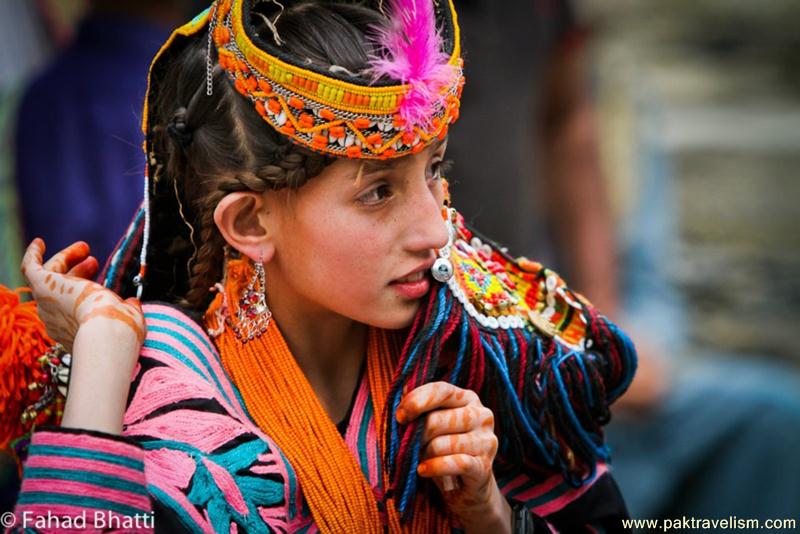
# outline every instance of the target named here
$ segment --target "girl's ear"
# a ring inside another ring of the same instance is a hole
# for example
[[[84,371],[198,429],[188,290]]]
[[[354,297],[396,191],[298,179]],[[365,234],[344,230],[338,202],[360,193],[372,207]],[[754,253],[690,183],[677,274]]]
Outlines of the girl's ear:
[[[271,219],[265,203],[263,193],[249,192],[234,192],[225,196],[218,204],[214,212],[214,220],[217,227],[228,244],[254,261],[269,262],[274,254],[275,248],[273,231],[269,228]]]

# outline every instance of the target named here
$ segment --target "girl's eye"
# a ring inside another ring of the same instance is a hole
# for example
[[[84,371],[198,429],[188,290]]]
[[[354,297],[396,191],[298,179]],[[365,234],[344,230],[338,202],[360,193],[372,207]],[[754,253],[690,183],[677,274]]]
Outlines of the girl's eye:
[[[360,203],[367,205],[375,205],[379,204],[391,196],[391,191],[388,185],[382,184],[366,192],[357,199]]]
[[[451,169],[452,165],[452,160],[441,160],[431,164],[431,179],[436,180],[441,179],[443,175]]]

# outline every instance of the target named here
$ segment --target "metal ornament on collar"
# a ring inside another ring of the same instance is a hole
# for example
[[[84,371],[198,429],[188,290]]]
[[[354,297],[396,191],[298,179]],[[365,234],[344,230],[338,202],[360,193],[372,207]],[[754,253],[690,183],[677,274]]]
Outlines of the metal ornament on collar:
[[[273,315],[266,302],[265,285],[265,275],[263,262],[254,262],[254,271],[252,279],[241,296],[237,313],[237,322],[231,326],[238,339],[245,343],[259,337],[267,330]]]
[[[457,215],[453,207],[446,210],[446,223],[448,231],[448,241],[444,248],[438,250],[438,257],[431,268],[431,272],[434,279],[439,282],[444,283],[448,282],[454,273],[454,269],[450,260],[451,250],[456,236],[456,232],[453,220]]]

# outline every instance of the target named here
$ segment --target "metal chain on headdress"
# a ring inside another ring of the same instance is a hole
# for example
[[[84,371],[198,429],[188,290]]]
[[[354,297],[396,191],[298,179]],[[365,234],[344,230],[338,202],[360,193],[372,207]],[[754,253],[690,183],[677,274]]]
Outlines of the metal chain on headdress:
[[[214,1],[209,22],[207,43],[206,62],[206,96],[213,96],[213,62],[211,53],[213,44],[213,33],[216,26],[216,22],[217,2]]]

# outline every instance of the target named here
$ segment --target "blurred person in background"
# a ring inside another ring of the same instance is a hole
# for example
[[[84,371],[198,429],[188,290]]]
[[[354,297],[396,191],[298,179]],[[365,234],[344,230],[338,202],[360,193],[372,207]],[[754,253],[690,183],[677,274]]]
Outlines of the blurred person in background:
[[[24,80],[46,60],[51,51],[51,38],[42,26],[40,14],[35,3],[28,0],[7,0],[2,5],[0,12],[0,34],[2,41],[0,48],[0,251],[0,282],[12,287],[23,284],[19,267],[21,256],[21,238],[17,210],[17,197],[13,174],[13,142],[16,112]]]
[[[0,34],[2,41],[0,48],[0,283],[13,287],[24,284],[20,269],[22,239],[18,217],[18,201],[14,177],[14,155],[13,144],[16,116],[25,80],[46,61],[59,37],[68,33],[71,10],[57,11],[60,16],[53,16],[46,25],[43,20],[44,10],[48,7],[46,2],[35,3],[28,0],[6,0],[0,10]],[[0,455],[0,513],[11,510],[16,500],[18,482],[16,464],[3,451]],[[66,7],[77,9],[79,2],[70,2]]]
[[[730,357],[707,363],[688,343],[683,300],[664,273],[672,257],[675,206],[666,155],[644,139],[639,157],[641,177],[632,217],[620,222],[620,241],[600,160],[599,137],[589,80],[588,31],[577,22],[569,1],[518,1],[462,0],[460,14],[470,82],[464,93],[462,126],[450,134],[449,154],[456,163],[452,192],[465,217],[514,251],[554,263],[586,296],[628,327],[637,345],[640,363],[634,383],[615,407],[615,419],[608,429],[616,474],[633,518],[720,517],[780,518],[796,517],[800,500],[800,464],[794,455],[800,444],[800,388],[791,371],[743,362]],[[504,136],[485,135],[491,130],[503,130]]]
[[[101,262],[106,259],[140,202],[141,186],[137,178],[143,169],[141,153],[142,136],[139,116],[146,87],[149,63],[172,27],[187,15],[188,0],[91,0],[87,15],[78,27],[75,38],[26,88],[17,114],[15,167],[24,241],[40,236],[57,248],[66,247],[79,235],[88,242]]]

